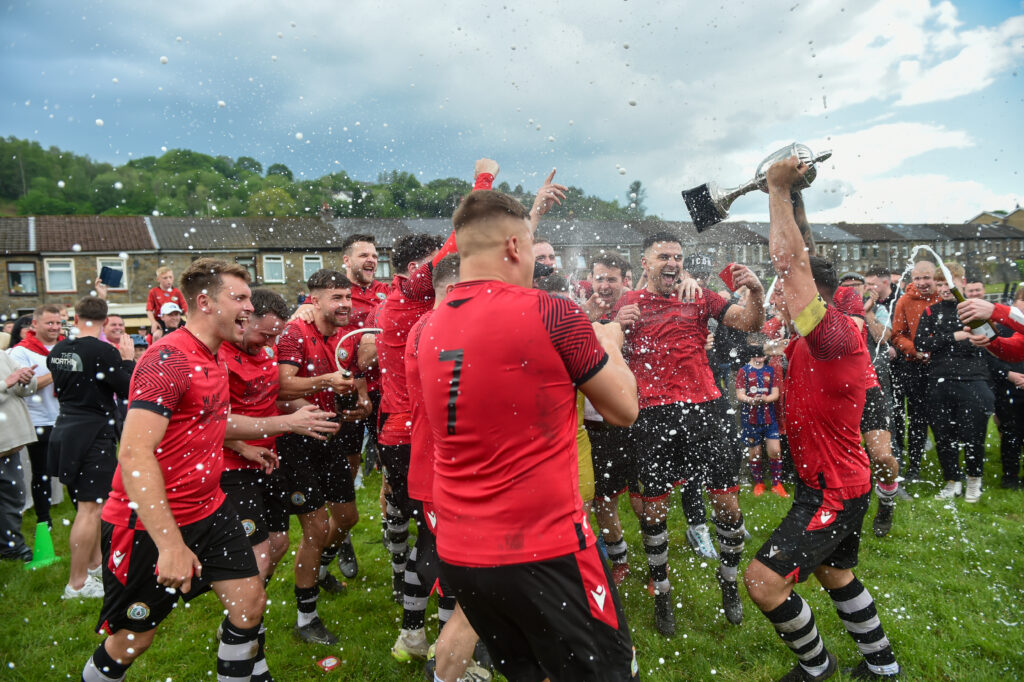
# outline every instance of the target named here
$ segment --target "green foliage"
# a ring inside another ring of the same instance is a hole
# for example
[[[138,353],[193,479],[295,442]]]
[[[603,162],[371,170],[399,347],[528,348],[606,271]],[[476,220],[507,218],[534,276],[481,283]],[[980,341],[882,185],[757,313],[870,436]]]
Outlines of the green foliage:
[[[268,215],[281,216],[317,215],[326,203],[337,217],[413,218],[450,218],[462,197],[472,191],[472,184],[461,178],[442,178],[423,183],[414,173],[397,170],[380,173],[374,183],[357,181],[341,170],[315,180],[295,179],[292,170],[282,163],[271,163],[264,178],[262,163],[251,157],[213,156],[185,149],[170,149],[159,157],[149,156],[131,160],[119,168],[54,148],[44,150],[38,142],[0,137],[0,205],[9,206],[13,202],[19,215],[99,214],[125,215],[212,216]],[[579,187],[571,187],[567,202],[549,212],[553,218],[576,216],[599,219],[626,219],[643,217],[642,187],[636,209],[588,195]],[[519,184],[513,189],[504,181],[497,188],[516,197],[528,207],[532,205],[533,195]]]

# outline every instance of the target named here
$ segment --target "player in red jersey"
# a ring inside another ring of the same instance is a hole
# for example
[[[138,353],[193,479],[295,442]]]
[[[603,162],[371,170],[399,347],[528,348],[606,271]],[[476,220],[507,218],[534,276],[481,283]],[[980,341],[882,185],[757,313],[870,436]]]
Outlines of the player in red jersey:
[[[763,323],[763,287],[749,267],[733,265],[733,285],[747,287],[751,293],[745,305],[731,304],[712,290],[694,287],[694,280],[679,280],[683,272],[683,249],[678,237],[670,233],[656,233],[645,238],[642,262],[647,288],[623,294],[612,313],[632,304],[639,305],[639,318],[629,326],[625,351],[638,384],[640,416],[633,430],[644,449],[638,458],[635,482],[630,485],[631,493],[643,501],[641,526],[655,600],[655,624],[660,633],[670,637],[675,631],[674,607],[667,572],[668,550],[667,518],[671,488],[695,476],[706,482],[715,511],[715,523],[720,545],[720,564],[716,573],[727,619],[738,626],[742,621],[742,607],[737,586],[737,571],[746,535],[737,496],[740,453],[728,443],[721,420],[726,410],[718,401],[723,399],[712,374],[705,349],[710,318],[742,331],[758,331]]]
[[[131,382],[129,411],[124,427],[111,493],[103,511],[104,599],[98,630],[109,634],[85,665],[81,678],[87,682],[121,680],[130,664],[151,645],[158,624],[169,614],[180,596],[188,600],[212,588],[227,611],[218,652],[218,675],[248,678],[252,675],[265,596],[253,553],[237,514],[220,489],[224,438],[246,439],[289,431],[312,434],[336,429],[325,412],[308,407],[285,417],[255,418],[229,414],[228,374],[216,355],[222,341],[240,342],[251,308],[247,271],[239,265],[202,257],[182,274],[181,287],[193,313],[185,328],[153,345],[138,363]]]
[[[436,447],[433,493],[442,570],[472,626],[485,642],[499,670],[510,679],[624,679],[637,674],[629,631],[616,588],[600,557],[578,492],[576,389],[581,390],[609,423],[627,426],[637,417],[635,382],[620,354],[621,328],[616,323],[594,327],[573,302],[531,289],[533,266],[532,241],[536,220],[514,199],[496,191],[480,191],[466,196],[453,218],[461,260],[460,281],[423,329],[417,354],[424,401]],[[565,192],[552,184],[553,172],[537,198],[542,205],[561,200]]]
[[[278,440],[281,472],[286,483],[292,513],[298,515],[303,531],[295,562],[296,596],[298,607],[296,635],[305,641],[326,644],[336,643],[337,639],[323,624],[316,611],[320,587],[336,593],[345,589],[327,570],[330,560],[321,556],[327,548],[337,549],[358,520],[353,479],[347,454],[353,452],[352,433],[339,430],[338,437],[324,443],[305,438],[289,436]],[[312,275],[307,283],[314,312],[314,322],[293,318],[278,341],[280,399],[286,401],[309,401],[324,409],[335,408],[337,397],[358,393],[357,407],[339,411],[342,421],[353,422],[365,418],[371,408],[364,380],[355,376],[356,336],[349,337],[337,355],[346,359],[349,376],[336,368],[335,351],[344,330],[349,329],[352,283],[340,272],[322,269]]]
[[[900,669],[880,622],[873,599],[851,570],[857,563],[860,531],[870,495],[870,462],[860,443],[860,424],[865,397],[867,350],[856,324],[831,304],[838,282],[831,264],[815,256],[809,256],[793,214],[789,190],[802,182],[807,168],[794,157],[771,166],[768,173],[771,221],[769,243],[772,260],[783,287],[781,313],[789,318],[798,335],[786,349],[789,365],[786,418],[793,460],[799,479],[791,509],[748,566],[744,579],[750,596],[800,661],[782,680],[824,680],[835,674],[837,658],[824,647],[810,607],[792,588],[813,573],[834,602],[839,616],[865,658],[859,666],[847,672],[857,679],[880,679],[898,676]]]

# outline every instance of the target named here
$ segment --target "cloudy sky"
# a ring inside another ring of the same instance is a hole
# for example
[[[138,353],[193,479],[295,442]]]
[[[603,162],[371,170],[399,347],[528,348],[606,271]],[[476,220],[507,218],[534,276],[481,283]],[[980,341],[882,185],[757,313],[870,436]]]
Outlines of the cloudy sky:
[[[834,151],[807,197],[813,220],[864,222],[961,222],[986,209],[1011,209],[1024,198],[1024,4],[1019,0],[855,0],[734,0],[724,3],[623,0],[412,3],[312,0],[297,3],[179,0],[167,3],[12,0],[0,16],[1,135],[28,138],[118,164],[175,147],[286,164],[298,174],[315,177],[340,169],[367,181],[394,167],[427,179],[471,175],[472,161],[483,154],[501,161],[501,179],[535,189],[546,171],[557,166],[559,179],[606,198],[624,200],[629,182],[639,178],[648,189],[648,209],[672,220],[687,217],[679,191],[712,179],[729,186],[745,182],[765,155],[793,140]],[[764,218],[768,205],[759,192],[735,203],[734,217]]]

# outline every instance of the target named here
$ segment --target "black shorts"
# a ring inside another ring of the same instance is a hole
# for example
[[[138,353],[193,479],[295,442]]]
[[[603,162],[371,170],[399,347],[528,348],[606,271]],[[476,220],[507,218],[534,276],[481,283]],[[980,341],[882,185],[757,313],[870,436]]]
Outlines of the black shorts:
[[[436,517],[432,507],[428,508],[420,502],[413,501],[425,523],[420,524],[415,543],[416,558],[415,571],[423,586],[429,586],[431,595],[436,591],[442,596],[451,594],[451,589],[442,577],[440,560],[437,551],[435,529],[433,522]]]
[[[268,475],[261,470],[251,469],[225,470],[221,477],[221,488],[236,510],[244,530],[250,542],[254,546],[268,539],[270,532],[282,532],[288,530],[288,512],[277,472]]]
[[[592,546],[574,553],[544,561],[487,568],[468,568],[442,562],[442,571],[470,623],[484,642],[498,670],[510,680],[522,681],[557,680],[625,680],[637,677],[638,669],[628,626],[618,593],[596,547]]]
[[[366,420],[351,422],[341,421],[339,431],[332,438],[330,442],[333,449],[346,457],[353,455],[361,455],[363,447],[363,443],[366,424]]]
[[[400,511],[406,518],[410,518],[416,514],[416,506],[410,500],[408,493],[408,476],[411,451],[411,445],[388,445],[378,444],[379,459],[386,479],[391,490],[386,496],[387,502]]]
[[[64,476],[66,470],[62,462],[61,469],[62,473],[61,480],[68,488],[70,497],[75,503],[82,501],[103,503],[107,498],[112,486],[112,480],[117,467],[117,447],[113,426],[102,431],[86,452],[71,468],[76,472],[71,476]]]
[[[701,403],[674,403],[641,409],[638,419],[630,429],[630,435],[641,448],[637,456],[635,479],[630,483],[631,493],[647,500],[659,499],[668,495],[673,487],[692,479],[703,481],[711,492],[735,492],[738,488],[739,461],[729,439],[728,425],[723,420],[734,417],[726,414],[727,402],[724,407],[718,400]]]
[[[585,426],[590,440],[594,475],[595,498],[609,499],[622,494],[628,489],[629,482],[635,478],[635,460],[636,448],[632,446],[628,429],[609,425],[602,421],[586,421]]]
[[[334,444],[334,439],[325,442],[312,438],[295,434],[286,434],[278,437],[277,444],[282,484],[286,492],[291,514],[305,514],[321,508],[327,503],[346,503],[355,501],[354,483],[347,457]]]
[[[889,431],[890,427],[892,406],[891,401],[887,399],[880,387],[873,387],[866,390],[865,401],[860,428],[862,434],[879,430]]]
[[[870,499],[870,491],[859,497],[844,500],[838,499],[825,504],[823,492],[798,481],[791,509],[757,553],[756,558],[779,575],[787,578],[793,576],[796,582],[803,582],[821,565],[842,569],[851,569],[857,565],[861,527]]]
[[[247,578],[259,575],[252,547],[230,502],[226,500],[213,514],[197,522],[179,528],[185,543],[198,558],[202,567],[202,577],[193,577],[189,593],[171,592],[157,582],[156,573],[158,550],[147,532],[135,529],[136,517],[132,515],[129,527],[102,522],[102,537],[104,596],[97,631],[102,634],[111,634],[123,629],[135,632],[144,632],[154,629],[174,608],[179,598],[189,601],[208,590],[214,582]]]

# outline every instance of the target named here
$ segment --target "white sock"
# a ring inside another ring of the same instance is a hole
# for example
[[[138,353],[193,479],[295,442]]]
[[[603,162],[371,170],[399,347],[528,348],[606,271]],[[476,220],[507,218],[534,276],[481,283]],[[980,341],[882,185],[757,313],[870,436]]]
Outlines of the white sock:
[[[299,627],[303,627],[307,625],[319,616],[315,608],[312,612],[306,613],[301,611],[297,611],[297,624]]]

